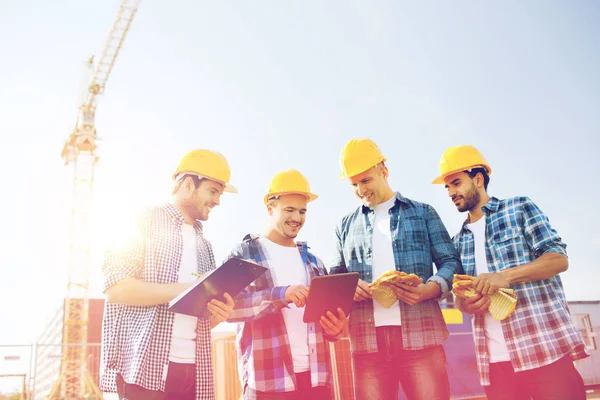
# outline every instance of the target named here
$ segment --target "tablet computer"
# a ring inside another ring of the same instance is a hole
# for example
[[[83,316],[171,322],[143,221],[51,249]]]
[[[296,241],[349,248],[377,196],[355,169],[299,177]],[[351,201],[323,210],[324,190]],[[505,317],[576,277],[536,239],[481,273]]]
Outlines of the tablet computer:
[[[249,261],[237,258],[231,258],[217,268],[207,273],[201,277],[199,281],[171,301],[168,306],[168,310],[178,313],[204,318],[208,318],[211,314],[206,307],[212,299],[216,299],[225,302],[223,295],[226,292],[233,297],[237,295],[265,272],[267,268]]]
[[[329,311],[338,316],[337,308],[341,308],[347,316],[350,312],[353,304],[353,299],[359,279],[359,272],[353,272],[351,273],[346,273],[314,277],[310,283],[308,294],[303,317],[305,323],[317,321]]]

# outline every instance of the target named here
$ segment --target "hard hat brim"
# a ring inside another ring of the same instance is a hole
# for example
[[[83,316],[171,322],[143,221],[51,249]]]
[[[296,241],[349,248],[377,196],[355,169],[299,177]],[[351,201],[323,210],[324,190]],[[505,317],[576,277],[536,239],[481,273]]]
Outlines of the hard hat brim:
[[[489,177],[491,175],[492,171],[490,167],[486,165],[476,164],[477,165],[473,165],[466,168],[461,168],[457,169],[447,172],[444,174],[439,176],[432,181],[432,184],[444,184],[445,182],[445,178],[456,173],[469,171],[475,168],[481,168],[485,169]]]
[[[264,199],[264,203],[267,204],[268,200],[274,197],[277,197],[285,195],[296,194],[303,195],[307,198],[307,202],[310,202],[318,198],[318,195],[308,192],[281,192],[277,193],[272,193],[265,195]]]
[[[224,186],[224,192],[233,193],[237,194],[238,193],[238,189],[234,186],[228,183],[227,182]]]
[[[198,178],[211,180],[220,184],[224,187],[223,191],[225,192],[232,193],[238,193],[238,192],[237,188],[229,183],[226,183],[208,176],[201,175],[194,172],[188,172],[184,171],[177,173],[173,174],[173,180],[176,181],[185,175],[193,175],[198,177]]]

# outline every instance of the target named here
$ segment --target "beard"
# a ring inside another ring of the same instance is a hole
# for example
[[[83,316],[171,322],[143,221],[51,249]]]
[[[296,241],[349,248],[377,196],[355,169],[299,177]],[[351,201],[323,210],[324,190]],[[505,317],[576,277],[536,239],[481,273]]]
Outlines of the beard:
[[[466,192],[464,196],[462,196],[464,201],[462,205],[458,205],[457,208],[459,212],[472,211],[479,203],[481,199],[479,193],[473,184],[469,191]]]

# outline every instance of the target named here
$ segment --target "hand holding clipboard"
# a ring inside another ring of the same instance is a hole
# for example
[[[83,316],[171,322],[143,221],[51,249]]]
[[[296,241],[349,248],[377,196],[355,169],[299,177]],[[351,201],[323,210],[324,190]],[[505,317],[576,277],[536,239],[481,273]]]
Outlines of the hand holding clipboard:
[[[231,258],[217,268],[201,276],[200,280],[169,303],[168,310],[178,313],[194,316],[201,318],[208,318],[215,313],[222,316],[224,301],[228,302],[223,293],[228,293],[231,297],[235,297],[241,291],[266,271],[266,268],[251,262],[237,258]],[[218,302],[212,302],[213,299],[219,300],[223,305]]]

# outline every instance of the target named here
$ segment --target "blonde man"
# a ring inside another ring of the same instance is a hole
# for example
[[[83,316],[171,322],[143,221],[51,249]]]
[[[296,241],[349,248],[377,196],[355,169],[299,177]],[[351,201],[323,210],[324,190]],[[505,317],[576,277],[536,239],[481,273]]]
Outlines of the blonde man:
[[[398,400],[399,384],[409,399],[432,400],[450,399],[445,352],[441,344],[450,336],[438,302],[451,288],[453,274],[462,272],[460,260],[446,229],[434,208],[427,204],[408,199],[392,189],[388,181],[389,171],[385,163],[386,159],[377,145],[371,139],[353,139],[346,144],[340,155],[342,178],[348,181],[361,204],[356,210],[344,217],[336,229],[337,241],[336,259],[330,273],[359,272],[360,277],[349,322],[351,347],[355,376],[356,399]],[[399,283],[394,289],[398,301],[388,308],[372,300],[372,290],[367,285],[389,269],[418,275],[425,282],[415,287]],[[437,273],[433,272],[433,263],[437,268]]]

